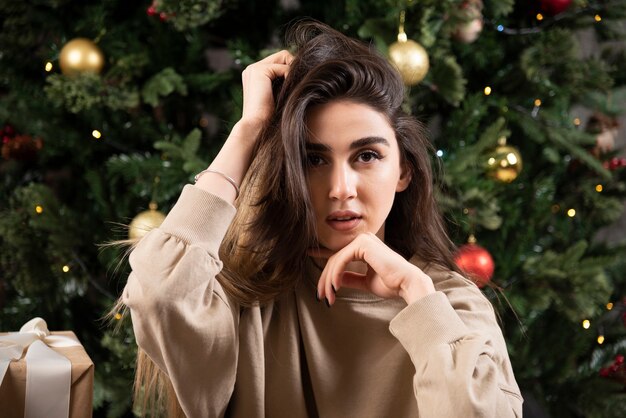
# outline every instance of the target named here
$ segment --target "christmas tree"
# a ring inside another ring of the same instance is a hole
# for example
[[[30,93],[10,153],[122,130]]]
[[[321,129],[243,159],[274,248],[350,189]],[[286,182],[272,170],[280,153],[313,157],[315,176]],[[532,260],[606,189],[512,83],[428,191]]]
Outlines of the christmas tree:
[[[73,0],[0,0],[0,123],[2,146],[0,165],[0,331],[14,331],[34,315],[45,318],[51,330],[72,329],[96,364],[95,416],[132,416],[131,390],[136,345],[129,320],[119,321],[117,332],[102,319],[123,289],[128,270],[122,249],[101,244],[142,234],[159,223],[186,184],[210,162],[241,113],[240,72],[249,64],[283,47],[280,37],[294,17],[310,16],[374,45],[397,65],[407,83],[406,109],[428,125],[437,163],[442,166],[440,201],[449,222],[451,236],[460,247],[457,260],[489,297],[499,314],[518,382],[524,394],[526,416],[583,417],[626,417],[626,241],[621,237],[604,240],[598,231],[612,227],[624,213],[626,160],[616,142],[626,108],[626,0],[543,0],[532,2],[508,0],[391,0],[297,1],[175,0],[85,2]]]

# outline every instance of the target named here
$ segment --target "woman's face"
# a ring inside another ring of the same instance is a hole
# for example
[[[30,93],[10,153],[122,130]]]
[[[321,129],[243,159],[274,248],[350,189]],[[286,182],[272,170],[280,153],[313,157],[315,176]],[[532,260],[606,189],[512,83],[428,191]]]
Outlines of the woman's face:
[[[366,105],[344,100],[338,100],[314,107],[308,112],[307,123],[309,134],[306,146],[308,163],[307,172],[309,190],[316,220],[319,245],[335,251],[347,246],[359,233],[370,232],[384,240],[384,224],[393,204],[395,193],[405,190],[411,178],[403,169],[395,133],[384,115]]]

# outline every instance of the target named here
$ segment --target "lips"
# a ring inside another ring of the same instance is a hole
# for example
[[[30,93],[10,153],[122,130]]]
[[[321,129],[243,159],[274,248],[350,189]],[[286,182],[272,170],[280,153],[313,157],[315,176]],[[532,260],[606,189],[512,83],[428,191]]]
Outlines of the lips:
[[[329,226],[335,230],[340,231],[349,231],[355,228],[361,223],[362,217],[360,214],[353,211],[335,211],[326,218],[326,222]]]

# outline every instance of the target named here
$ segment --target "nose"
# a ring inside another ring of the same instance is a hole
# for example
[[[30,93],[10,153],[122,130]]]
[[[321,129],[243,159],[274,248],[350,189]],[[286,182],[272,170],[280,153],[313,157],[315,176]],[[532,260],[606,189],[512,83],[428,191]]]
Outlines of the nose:
[[[335,200],[345,200],[356,197],[357,194],[356,189],[356,179],[355,174],[348,164],[341,164],[334,167],[331,174],[330,185],[329,198]]]

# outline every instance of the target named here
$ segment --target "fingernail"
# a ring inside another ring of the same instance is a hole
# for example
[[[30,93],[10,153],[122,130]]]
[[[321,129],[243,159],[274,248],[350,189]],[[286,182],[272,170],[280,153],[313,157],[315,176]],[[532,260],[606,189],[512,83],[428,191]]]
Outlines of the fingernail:
[[[316,295],[315,295],[317,302],[320,302],[319,292],[320,291],[316,290]]]
[[[334,284],[331,283],[331,287],[334,293],[336,294],[337,292],[335,287]]]
[[[332,307],[331,306],[329,302],[328,298],[325,298],[325,302],[328,308]]]

